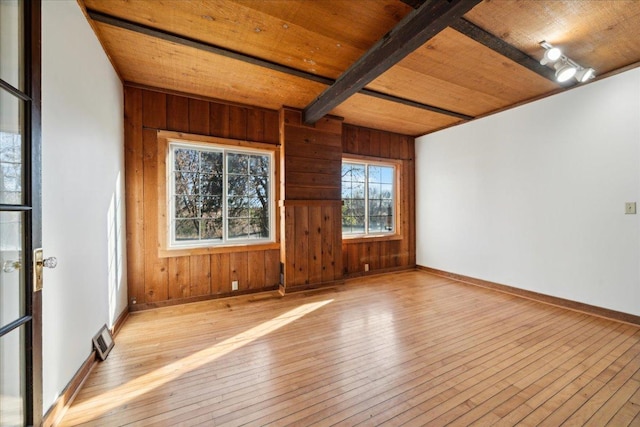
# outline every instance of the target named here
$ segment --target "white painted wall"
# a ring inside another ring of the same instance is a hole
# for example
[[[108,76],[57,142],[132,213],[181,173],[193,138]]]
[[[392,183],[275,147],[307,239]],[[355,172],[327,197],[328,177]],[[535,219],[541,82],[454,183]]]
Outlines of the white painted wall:
[[[624,215],[624,203],[630,201],[640,202],[640,68],[492,116],[419,138],[416,143],[417,169],[417,264],[637,315],[640,315],[640,215]]]
[[[54,270],[45,270],[45,288],[43,292],[44,410],[48,409],[92,351],[92,338],[104,324],[111,325],[127,305],[124,247],[124,208],[123,204],[124,158],[123,92],[121,83],[75,0],[44,0],[42,14],[42,58],[43,246],[46,256],[57,256],[59,266]]]

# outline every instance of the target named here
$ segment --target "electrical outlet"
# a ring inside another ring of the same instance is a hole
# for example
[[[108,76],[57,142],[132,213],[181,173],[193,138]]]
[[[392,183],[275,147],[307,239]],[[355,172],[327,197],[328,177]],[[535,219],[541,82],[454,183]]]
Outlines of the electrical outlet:
[[[625,204],[625,214],[636,214],[636,202],[628,202],[626,203]]]
[[[237,291],[238,289],[238,282],[239,281],[235,280],[233,281],[232,282],[232,291]]]
[[[367,262],[364,266],[365,273],[366,272],[370,271],[369,270],[369,265]]]

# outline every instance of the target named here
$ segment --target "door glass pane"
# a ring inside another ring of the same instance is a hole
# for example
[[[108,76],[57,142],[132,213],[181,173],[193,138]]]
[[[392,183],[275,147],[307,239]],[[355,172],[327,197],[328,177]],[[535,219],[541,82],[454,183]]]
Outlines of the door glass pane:
[[[23,122],[24,102],[5,91],[0,89],[0,204],[23,204],[23,157],[22,153],[23,149]]]
[[[0,338],[0,426],[21,426],[25,425],[25,387],[24,326],[22,326],[1,337]]]
[[[25,292],[24,279],[25,270],[22,264],[22,258],[23,250],[22,246],[23,238],[22,230],[23,224],[23,212],[0,212],[0,326],[4,326],[18,319],[24,315],[25,304],[24,303],[24,296]]]
[[[0,0],[0,57],[3,59],[0,62],[0,78],[14,87],[23,91],[23,81],[22,77],[23,61],[23,39],[22,16],[23,12],[22,5],[22,1],[16,0]]]

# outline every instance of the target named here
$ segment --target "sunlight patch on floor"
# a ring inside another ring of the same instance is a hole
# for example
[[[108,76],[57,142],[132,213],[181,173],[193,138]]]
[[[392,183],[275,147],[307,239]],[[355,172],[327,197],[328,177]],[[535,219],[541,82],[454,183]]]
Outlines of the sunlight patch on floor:
[[[81,413],[91,407],[93,416],[91,419],[74,420],[74,422],[88,422],[117,407],[125,404],[189,372],[199,368],[299,319],[308,314],[332,302],[332,299],[302,305],[221,342],[134,379],[107,392],[82,402],[79,402],[73,406],[73,412]]]

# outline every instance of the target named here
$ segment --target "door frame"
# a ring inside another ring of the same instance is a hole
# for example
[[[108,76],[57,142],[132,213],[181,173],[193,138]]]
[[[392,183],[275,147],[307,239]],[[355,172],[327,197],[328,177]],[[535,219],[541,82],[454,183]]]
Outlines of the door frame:
[[[21,90],[4,81],[0,81],[0,87],[25,103],[23,122],[22,148],[23,200],[21,205],[2,205],[1,211],[23,212],[21,268],[24,276],[24,314],[9,326],[5,333],[12,333],[16,328],[24,327],[24,341],[22,351],[24,356],[25,406],[24,420],[27,425],[41,426],[43,418],[42,338],[42,291],[34,292],[34,275],[33,250],[42,246],[41,147],[41,0],[22,0],[20,3],[22,10],[21,22],[23,67],[21,71],[24,84]]]
[[[25,28],[25,84],[28,89],[31,98],[27,129],[29,143],[26,146],[25,160],[30,159],[26,164],[26,176],[30,178],[30,185],[28,189],[27,201],[31,202],[31,210],[30,221],[26,225],[26,249],[29,260],[28,266],[27,287],[31,299],[27,298],[32,319],[30,328],[27,328],[26,352],[27,358],[27,415],[27,423],[36,426],[41,426],[43,418],[42,322],[42,291],[34,292],[34,270],[33,253],[34,249],[42,247],[42,192],[41,105],[41,0],[24,0]]]

